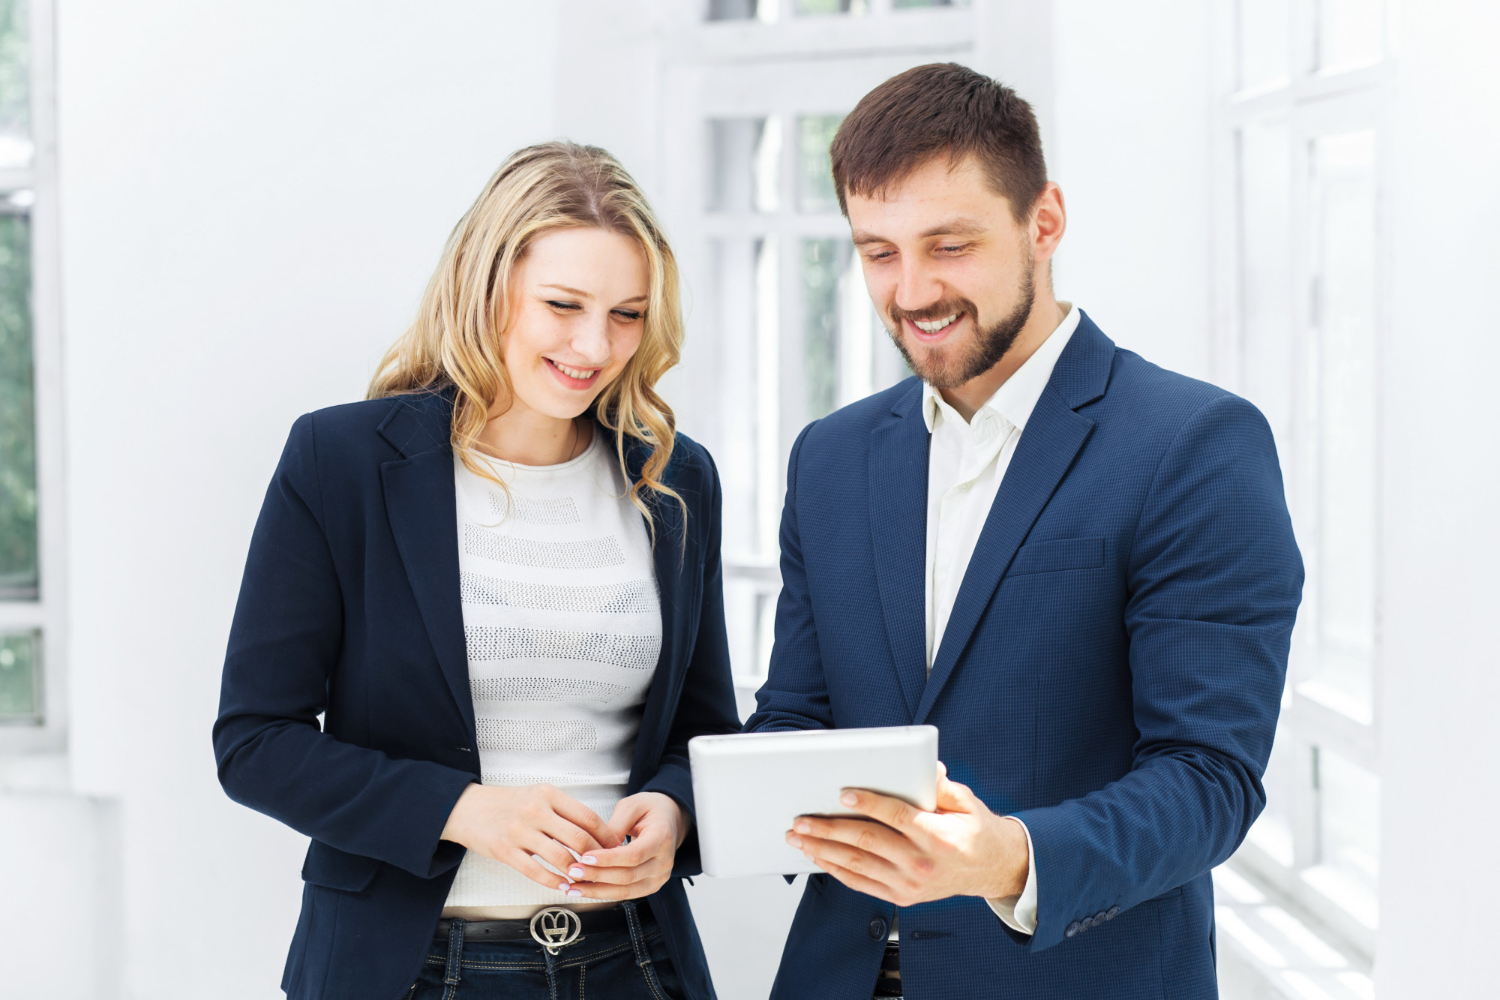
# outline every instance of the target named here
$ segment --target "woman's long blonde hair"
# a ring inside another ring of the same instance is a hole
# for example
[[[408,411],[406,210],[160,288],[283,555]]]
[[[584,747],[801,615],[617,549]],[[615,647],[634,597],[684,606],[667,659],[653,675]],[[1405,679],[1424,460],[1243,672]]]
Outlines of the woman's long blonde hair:
[[[671,409],[655,390],[656,381],[679,361],[683,337],[677,264],[660,226],[638,185],[615,159],[601,148],[558,141],[521,148],[502,164],[452,232],[412,325],[384,355],[370,384],[368,398],[451,389],[456,393],[450,440],[467,469],[504,487],[478,455],[477,443],[494,404],[510,399],[511,386],[500,351],[500,335],[510,321],[510,282],[515,266],[538,236],[564,228],[598,227],[639,241],[648,262],[649,288],[641,343],[618,377],[602,391],[594,406],[595,419],[614,434],[615,451],[628,483],[625,437],[637,438],[651,449],[628,495],[656,534],[647,491],[684,503],[661,479],[675,443],[675,418]]]

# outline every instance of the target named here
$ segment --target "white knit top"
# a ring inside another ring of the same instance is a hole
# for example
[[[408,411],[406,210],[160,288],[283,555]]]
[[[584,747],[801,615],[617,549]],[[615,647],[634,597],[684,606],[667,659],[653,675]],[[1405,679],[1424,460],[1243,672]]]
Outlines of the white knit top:
[[[578,457],[557,466],[533,467],[491,460],[491,467],[509,489],[509,494],[455,461],[462,606],[483,784],[519,786],[545,782],[559,787],[608,820],[627,785],[642,709],[661,648],[661,615],[649,537],[641,513],[625,497],[626,481],[602,433]],[[546,889],[504,864],[469,851],[462,862],[445,905],[466,907],[577,902],[556,889]]]

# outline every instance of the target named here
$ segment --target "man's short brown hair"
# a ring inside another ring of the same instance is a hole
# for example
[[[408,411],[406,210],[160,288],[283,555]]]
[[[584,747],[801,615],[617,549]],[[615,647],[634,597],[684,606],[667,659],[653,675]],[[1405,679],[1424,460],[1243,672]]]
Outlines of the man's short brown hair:
[[[955,163],[974,155],[994,190],[1008,199],[1017,222],[1026,220],[1048,180],[1038,126],[1031,106],[1011,89],[956,62],[919,66],[889,79],[867,94],[841,123],[831,147],[832,172],[841,211],[847,215],[846,194],[866,196],[881,192],[933,158],[946,155]]]

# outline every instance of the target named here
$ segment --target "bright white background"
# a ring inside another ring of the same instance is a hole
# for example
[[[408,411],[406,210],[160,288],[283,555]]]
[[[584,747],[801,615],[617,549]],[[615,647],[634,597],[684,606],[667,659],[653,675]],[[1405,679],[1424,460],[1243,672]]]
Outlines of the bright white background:
[[[70,735],[66,756],[0,760],[0,997],[274,998],[299,899],[303,838],[227,801],[216,784],[209,741],[222,653],[250,528],[287,428],[299,412],[358,397],[377,356],[407,321],[450,227],[506,152],[558,134],[611,147],[640,178],[675,232],[693,225],[668,142],[674,13],[691,0],[455,0],[445,3],[60,1],[57,37]],[[1499,269],[1500,92],[1492,65],[1500,19],[1493,4],[1457,0],[1397,4],[1390,333],[1379,413],[1383,433],[1382,913],[1374,980],[1380,997],[1481,997],[1493,988],[1492,908],[1500,888],[1493,846],[1500,754],[1492,737],[1500,693],[1494,638],[1500,462],[1490,409],[1500,349],[1485,290]],[[1216,269],[1211,169],[1211,18],[1198,0],[975,0],[977,63],[1021,87],[1042,111],[1051,168],[1067,195],[1071,227],[1057,266],[1058,295],[1077,301],[1121,344],[1191,376],[1217,377],[1211,330]],[[796,893],[774,881],[700,883],[692,892],[724,1000],[764,996]],[[712,424],[699,402],[713,392],[690,344],[688,368],[673,379],[686,432]]]

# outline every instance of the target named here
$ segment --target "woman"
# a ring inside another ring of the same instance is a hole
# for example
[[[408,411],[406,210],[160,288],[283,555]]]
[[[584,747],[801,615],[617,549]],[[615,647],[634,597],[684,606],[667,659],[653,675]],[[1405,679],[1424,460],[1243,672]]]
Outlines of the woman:
[[[227,655],[214,747],[228,795],[310,836],[302,911],[281,986],[293,998],[481,1000],[490,997],[713,998],[713,989],[680,879],[698,872],[686,741],[698,734],[738,731],[722,613],[718,476],[705,450],[673,430],[673,414],[653,386],[678,359],[682,337],[675,261],[640,190],[615,160],[598,148],[553,142],[518,151],[500,168],[453,233],[413,325],[384,357],[366,401],[307,414],[295,423],[253,537]]]

